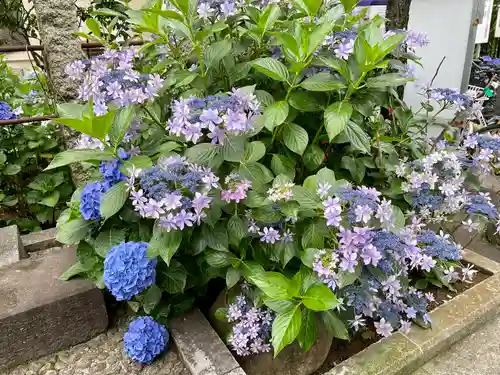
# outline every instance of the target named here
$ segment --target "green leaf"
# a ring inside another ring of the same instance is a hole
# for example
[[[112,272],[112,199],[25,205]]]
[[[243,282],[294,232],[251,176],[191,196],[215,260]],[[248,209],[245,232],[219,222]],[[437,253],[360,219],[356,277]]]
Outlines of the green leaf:
[[[271,167],[273,171],[276,175],[283,174],[288,176],[292,180],[294,180],[296,171],[295,170],[295,166],[292,160],[283,155],[279,155],[273,154],[271,161]]]
[[[256,162],[263,158],[264,157],[266,152],[266,148],[264,143],[260,141],[253,141],[255,142],[247,143],[245,150],[244,156],[243,157],[243,161],[246,163]]]
[[[101,32],[99,23],[93,18],[87,18],[85,22],[85,23],[87,27],[91,32],[93,34],[98,37],[102,36],[101,35]]]
[[[325,155],[323,151],[319,146],[315,145],[309,145],[305,151],[303,157],[303,161],[305,166],[309,171],[313,171],[320,167],[324,161]]]
[[[320,201],[319,197],[313,193],[309,190],[301,186],[295,186],[292,188],[293,196],[293,200],[298,201],[302,209],[316,209]]]
[[[292,107],[304,112],[315,112],[323,110],[324,107],[323,102],[316,94],[310,92],[302,91],[293,91],[288,100],[289,103]]]
[[[164,230],[157,225],[156,224],[153,230],[153,234],[148,246],[148,256],[151,257],[160,256],[164,260],[167,265],[169,265],[172,258],[179,248],[182,241],[182,231],[177,230],[168,232]]]
[[[164,279],[161,285],[162,288],[171,294],[183,293],[186,286],[187,272],[183,265],[177,261],[173,260],[167,270],[162,272],[162,276],[164,276]]]
[[[227,231],[228,229],[229,243],[234,246],[238,247],[241,241],[247,234],[247,228],[241,219],[235,214],[229,219],[228,224]]]
[[[241,272],[237,269],[231,267],[227,269],[226,277],[226,281],[227,289],[230,289],[236,285],[239,281],[241,277]]]
[[[84,273],[89,271],[89,268],[84,266],[79,262],[78,261],[74,264],[61,275],[60,275],[59,279],[63,281],[67,281],[71,279],[73,277]]]
[[[261,14],[259,20],[258,25],[257,25],[263,36],[266,31],[272,28],[272,27],[279,17],[281,13],[280,9],[276,4],[272,4],[267,6]]]
[[[109,228],[111,229],[101,231],[97,237],[94,242],[94,249],[97,254],[104,258],[112,247],[116,246],[125,241],[125,229],[123,228],[117,229],[119,228]]]
[[[316,315],[313,311],[306,309],[302,309],[302,326],[298,336],[297,337],[297,341],[300,347],[306,352],[310,349],[317,339],[317,330]]]
[[[306,267],[312,268],[315,261],[316,257],[320,250],[316,248],[306,248],[304,252],[303,251],[300,257],[302,262]]]
[[[285,101],[280,101],[274,103],[266,108],[263,113],[264,119],[264,123],[266,128],[271,131],[277,126],[281,125],[286,119],[289,113],[289,104]]]
[[[70,245],[74,244],[78,244],[89,232],[91,223],[83,219],[73,219],[59,226],[57,231],[56,240],[61,243]]]
[[[324,239],[329,236],[329,232],[323,219],[316,219],[311,221],[304,227],[303,235],[301,240],[303,249],[312,248],[324,248]]]
[[[224,143],[221,148],[223,158],[227,161],[234,162],[240,162],[243,158],[245,152],[246,138],[245,136],[226,136]]]
[[[45,170],[54,169],[63,166],[76,162],[89,161],[105,161],[113,159],[113,155],[109,152],[94,150],[68,150],[60,153],[56,155],[50,164]]]
[[[292,343],[296,338],[301,330],[302,320],[302,316],[300,306],[298,304],[292,308],[281,313],[276,317],[273,323],[271,343],[272,343],[274,350],[274,358],[276,358],[283,348]]]
[[[398,206],[392,205],[394,224],[394,230],[397,231],[401,230],[405,225],[406,220],[403,211]]]
[[[300,85],[303,88],[309,91],[323,92],[330,91],[339,90],[345,88],[346,86],[343,81],[329,73],[325,72],[320,72],[304,80]]]
[[[282,300],[289,300],[294,296],[290,296],[288,291],[291,286],[291,281],[284,276],[280,273],[276,272],[265,272],[254,275],[250,277],[250,281],[263,291],[267,296],[273,299]]]
[[[264,298],[263,303],[268,307],[274,311],[280,313],[289,310],[295,306],[297,304],[292,301],[284,300],[278,300],[270,298]]]
[[[59,201],[60,197],[60,192],[56,190],[49,195],[50,196],[45,197],[40,200],[40,204],[42,204],[49,207],[55,207]]]
[[[359,2],[361,0],[341,0],[341,2],[344,8],[346,13],[350,13]]]
[[[364,177],[366,172],[366,168],[362,160],[356,159],[349,156],[343,156],[341,160],[341,168],[349,170],[354,181],[361,183]]]
[[[352,114],[353,108],[349,103],[345,102],[338,102],[331,105],[326,109],[325,114],[325,125],[330,141],[332,140],[345,129],[350,118]]]
[[[227,322],[228,320],[228,308],[224,307],[222,307],[217,309],[214,315],[216,319],[222,321]]]
[[[251,62],[252,66],[258,71],[262,73],[275,80],[282,81],[288,81],[289,75],[287,67],[277,60],[270,58],[261,58]]]
[[[360,277],[362,270],[362,266],[360,262],[354,271],[356,272],[339,271],[338,274],[338,283],[339,289],[349,285],[351,285]]]
[[[316,16],[323,3],[323,1],[321,0],[293,0],[293,2],[297,4],[302,10],[310,16]]]
[[[220,268],[231,266],[233,261],[238,260],[238,258],[232,253],[228,251],[211,250],[207,250],[203,253],[205,254],[205,259],[208,264],[213,267]]]
[[[371,88],[397,87],[405,84],[413,80],[409,78],[405,77],[398,73],[390,73],[386,74],[377,76],[367,79],[366,85]]]
[[[219,153],[219,146],[214,144],[208,143],[201,143],[188,148],[187,148],[184,154],[188,161],[193,163],[211,167],[216,168],[222,164],[223,160],[222,153]]]
[[[292,123],[285,125],[283,131],[283,140],[286,146],[292,151],[300,155],[303,154],[309,142],[308,132],[300,126]]]
[[[207,242],[208,247],[217,250],[224,251],[228,252],[229,244],[228,237],[228,233],[224,223],[219,222],[215,227],[211,228],[205,224],[202,228],[202,232]]]
[[[152,284],[148,289],[144,295],[142,300],[142,304],[144,311],[146,314],[150,314],[158,304],[160,302],[162,293],[161,289],[155,284]]]
[[[122,207],[123,207],[129,196],[126,183],[125,181],[121,181],[113,186],[102,196],[101,201],[100,210],[101,216],[105,219],[107,219],[119,212]]]
[[[344,130],[345,135],[350,142],[353,148],[367,154],[370,154],[371,145],[370,144],[370,139],[367,133],[357,124],[352,121],[349,121],[346,128]]]
[[[330,310],[331,311],[325,311],[321,313],[322,319],[326,327],[330,333],[334,335],[334,337],[344,340],[349,340],[349,335],[346,327],[342,320],[338,317],[336,313]]]
[[[232,44],[229,39],[225,39],[211,44],[206,48],[204,56],[204,60],[207,70],[211,68],[216,66],[221,60],[231,52]]]
[[[242,163],[239,168],[238,172],[241,177],[252,181],[252,186],[255,190],[255,188],[266,184],[271,181],[274,177],[271,171],[266,167],[260,163],[255,162],[253,163]]]
[[[177,143],[178,142],[168,141],[159,146],[155,151],[161,154],[167,154],[173,151],[178,150],[181,146]]]
[[[271,201],[267,198],[267,194],[260,193],[253,190],[249,190],[246,198],[243,202],[245,206],[252,208],[256,208],[270,205]]]
[[[7,175],[15,175],[21,171],[21,166],[17,164],[8,164],[2,172],[2,174]]]
[[[152,167],[152,162],[150,158],[146,155],[136,155],[125,161],[125,167],[128,168],[134,167],[136,169],[147,169]]]
[[[304,305],[309,309],[315,311],[323,311],[330,310],[338,306],[338,301],[336,297],[333,293],[331,289],[326,285],[321,283],[310,287],[307,291],[302,300]]]

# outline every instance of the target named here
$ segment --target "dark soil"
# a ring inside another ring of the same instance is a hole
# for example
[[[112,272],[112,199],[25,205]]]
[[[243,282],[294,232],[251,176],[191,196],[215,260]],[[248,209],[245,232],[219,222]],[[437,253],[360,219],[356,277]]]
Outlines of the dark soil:
[[[372,344],[380,340],[380,337],[375,333],[375,329],[370,321],[367,330],[354,336],[351,341],[346,341],[334,339],[328,356],[321,368],[311,375],[321,375],[352,356],[362,351]],[[491,276],[479,270],[471,283],[459,282],[453,285],[456,291],[454,292],[444,288],[440,288],[433,286],[426,289],[425,292],[432,292],[436,300],[429,304],[429,312],[443,304]]]

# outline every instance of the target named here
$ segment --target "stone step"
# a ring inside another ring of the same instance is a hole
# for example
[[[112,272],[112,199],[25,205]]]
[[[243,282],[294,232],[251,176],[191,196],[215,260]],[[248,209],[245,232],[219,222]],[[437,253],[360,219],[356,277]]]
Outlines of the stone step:
[[[108,325],[108,318],[102,293],[91,281],[82,280],[60,281],[59,276],[76,261],[76,250],[70,247],[55,248],[37,253],[36,258],[20,259],[26,255],[17,231],[17,242],[11,227],[0,231],[0,262],[4,266],[0,268],[0,371],[7,368],[59,351],[88,340],[105,331]],[[12,254],[15,248],[18,252],[17,257]]]

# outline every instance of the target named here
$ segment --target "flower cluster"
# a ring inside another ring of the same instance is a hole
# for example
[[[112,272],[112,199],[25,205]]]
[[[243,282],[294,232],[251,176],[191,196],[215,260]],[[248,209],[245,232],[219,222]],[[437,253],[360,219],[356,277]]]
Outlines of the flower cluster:
[[[128,184],[132,187],[131,195],[132,204],[141,217],[147,218],[158,219],[160,227],[167,231],[176,230],[182,230],[186,227],[191,227],[196,224],[200,224],[202,218],[206,216],[205,209],[209,209],[212,198],[208,194],[212,188],[218,187],[218,179],[210,169],[186,162],[184,158],[177,156],[172,156],[159,159],[158,164],[149,169],[142,170],[138,173],[138,177],[132,175]]]
[[[236,14],[242,4],[242,1],[228,0],[203,0],[199,2],[197,12],[201,18],[211,18],[213,17],[218,18],[231,16]]]
[[[457,244],[453,242],[445,235],[441,234],[439,235],[434,232],[430,230],[425,230],[417,236],[418,244],[425,254],[434,258],[441,260],[461,260],[461,247]]]
[[[500,136],[496,135],[484,134],[479,135],[475,134],[469,134],[462,143],[464,148],[471,152],[471,167],[478,169],[480,173],[491,172],[493,163],[495,163],[500,155]]]
[[[281,201],[288,201],[292,199],[293,198],[293,194],[292,187],[295,185],[292,183],[284,183],[276,186],[274,186],[268,190],[267,195],[268,193],[268,199],[273,202]]]
[[[82,217],[86,220],[101,220],[100,209],[102,196],[114,185],[120,181],[127,179],[120,171],[120,167],[122,164],[122,160],[116,158],[110,161],[102,161],[100,167],[100,171],[103,176],[103,180],[89,183],[86,184],[82,191],[80,202],[80,210]],[[127,153],[121,152],[121,157],[126,160],[128,157]]]
[[[500,58],[493,58],[489,56],[482,56],[481,59],[482,59],[484,63],[496,65],[500,65]]]
[[[229,338],[229,342],[235,352],[240,356],[245,356],[267,352],[271,351],[271,347],[269,343],[274,315],[271,310],[264,308],[257,308],[242,294],[236,297],[235,301],[228,306],[228,321],[233,324],[231,333]]]
[[[9,104],[5,102],[0,101],[0,120],[8,120],[13,119],[17,117],[15,113],[14,114]]]
[[[149,364],[161,353],[168,347],[169,335],[164,326],[158,323],[148,316],[137,318],[129,324],[128,329],[124,336],[124,345],[125,351],[133,360],[143,364]]]
[[[124,242],[114,247],[107,253],[104,263],[104,283],[114,297],[119,301],[129,300],[145,290],[155,282],[157,259],[148,259],[147,252],[148,243],[144,242]]]
[[[347,60],[354,51],[354,43],[356,39],[357,35],[355,31],[340,31],[327,36],[322,45],[326,46],[331,52],[332,50],[337,58]]]
[[[423,95],[428,101],[432,100],[436,101],[446,108],[451,108],[453,107],[460,111],[470,110],[473,105],[473,100],[470,96],[466,94],[462,94],[459,89],[445,88],[439,88],[425,87],[423,90]]]
[[[402,185],[402,190],[412,194],[413,199],[412,206],[421,217],[442,219],[444,216],[452,214],[460,210],[467,198],[463,185],[465,179],[462,174],[462,165],[461,160],[457,154],[448,150],[440,150],[426,156],[422,159],[409,163],[403,163],[397,167],[396,174],[400,177],[404,177],[406,181]]]
[[[390,228],[393,223],[393,210],[390,202],[384,199],[381,202],[379,196],[382,194],[375,189],[362,186],[358,188],[347,187],[339,190],[336,194],[336,198],[330,197],[323,201],[324,211],[324,216],[327,221],[327,226],[341,227],[341,221],[340,215],[343,209],[342,204],[347,208],[347,219],[350,224],[355,224],[360,223],[367,224],[373,221],[374,218],[379,220],[383,227]],[[318,194],[323,197],[328,196],[332,186],[328,184],[318,184]]]
[[[260,104],[255,95],[246,92],[242,89],[234,89],[227,96],[221,95],[209,96],[205,98],[198,98],[192,97],[188,99],[180,99],[174,102],[172,106],[172,118],[168,121],[167,130],[177,136],[183,136],[185,140],[195,143],[199,142],[202,137],[207,136],[215,144],[225,144],[228,135],[241,135],[246,133],[252,129],[255,117],[260,113],[259,108]]]
[[[132,104],[141,104],[150,98],[155,97],[163,85],[163,81],[158,75],[142,74],[133,69],[133,63],[136,53],[133,49],[128,49],[120,52],[112,50],[105,51],[103,55],[95,57],[90,60],[78,60],[73,62],[66,67],[66,73],[71,79],[81,82],[79,89],[79,99],[86,101],[92,100],[94,113],[99,116],[108,112],[108,104],[112,104],[118,107],[123,107]]]
[[[246,198],[248,190],[251,188],[251,181],[245,179],[241,179],[239,175],[235,174],[231,174],[225,177],[225,181],[226,189],[221,190],[221,199],[229,203],[233,201],[237,203]]]

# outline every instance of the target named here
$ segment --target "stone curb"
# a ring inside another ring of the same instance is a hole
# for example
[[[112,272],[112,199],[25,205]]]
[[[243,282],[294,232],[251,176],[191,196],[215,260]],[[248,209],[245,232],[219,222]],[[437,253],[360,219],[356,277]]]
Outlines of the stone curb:
[[[245,375],[245,373],[241,368],[229,350],[204,316],[196,307],[194,310],[172,321],[169,326],[174,342],[185,365],[193,375]]]
[[[458,341],[473,331],[479,326],[495,316],[500,308],[500,264],[499,264],[469,250],[464,255],[464,260],[471,263],[493,275],[485,280],[429,313],[433,323],[432,329],[426,330],[415,326],[408,334],[397,333],[374,344],[328,371],[323,375],[408,375],[437,355],[441,351]]]
[[[27,253],[38,251],[61,245],[56,239],[57,228],[49,229],[31,233],[26,235],[21,236],[21,238],[24,248]]]

